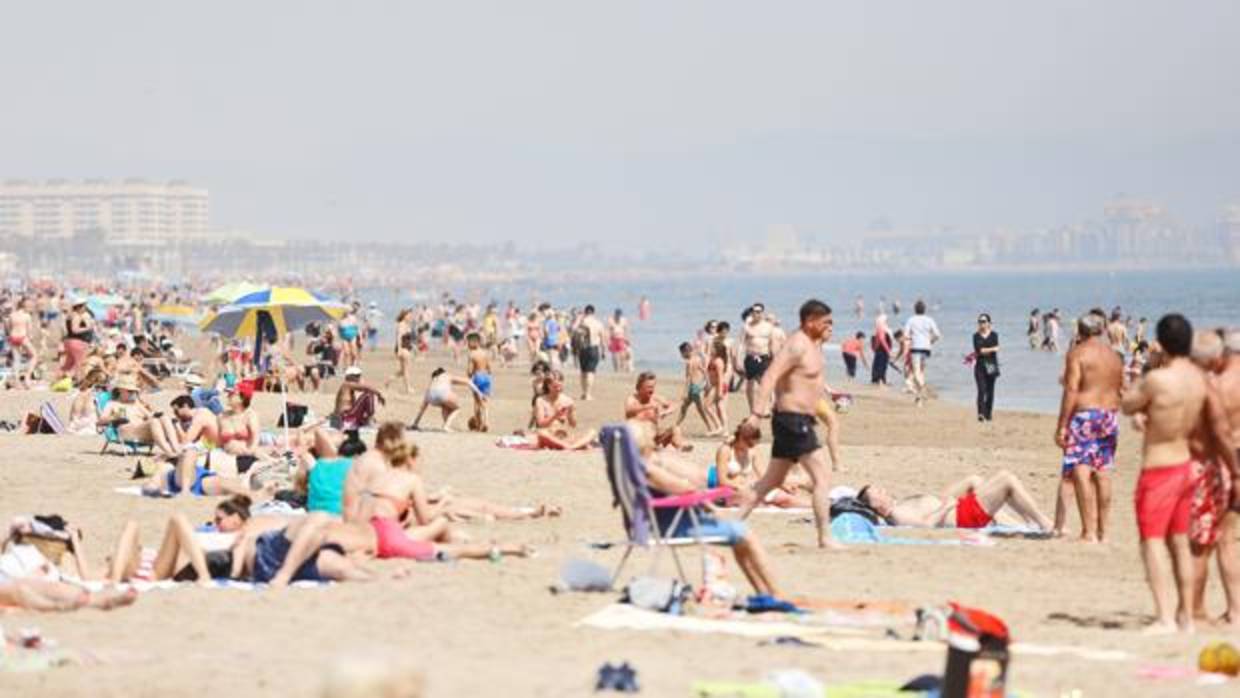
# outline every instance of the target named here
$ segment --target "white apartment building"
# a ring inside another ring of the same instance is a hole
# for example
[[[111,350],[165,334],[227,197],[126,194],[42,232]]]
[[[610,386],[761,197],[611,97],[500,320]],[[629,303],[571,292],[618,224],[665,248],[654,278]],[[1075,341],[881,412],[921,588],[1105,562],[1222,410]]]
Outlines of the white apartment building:
[[[0,236],[35,237],[69,237],[76,233],[100,231],[108,242],[162,241],[167,242],[205,238],[208,234],[209,191],[178,180],[162,183],[155,183],[140,179],[127,179],[123,181],[89,180],[77,182],[55,179],[46,181],[8,180],[0,183]]]

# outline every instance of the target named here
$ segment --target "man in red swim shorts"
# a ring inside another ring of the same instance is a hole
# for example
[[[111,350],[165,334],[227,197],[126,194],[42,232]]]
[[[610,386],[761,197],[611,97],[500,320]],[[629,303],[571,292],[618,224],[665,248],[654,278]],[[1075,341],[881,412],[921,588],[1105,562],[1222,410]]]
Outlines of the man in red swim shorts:
[[[1007,471],[1000,471],[989,478],[973,475],[950,486],[939,496],[925,494],[915,495],[897,500],[881,487],[868,485],[858,490],[857,499],[871,508],[890,525],[975,529],[986,528],[1002,514],[1001,523],[1032,526],[1049,533],[1053,523],[1039,508],[1026,487],[1015,475]]]
[[[1155,603],[1156,620],[1145,632],[1159,634],[1193,630],[1192,565],[1188,536],[1193,479],[1189,437],[1204,418],[1212,425],[1221,423],[1210,418],[1208,409],[1218,410],[1217,402],[1207,400],[1206,376],[1189,358],[1193,337],[1192,325],[1180,314],[1169,314],[1159,320],[1156,330],[1157,340],[1163,351],[1162,363],[1124,391],[1121,407],[1126,415],[1140,415],[1144,436],[1142,471],[1136,487],[1135,504],[1143,561]],[[1172,593],[1167,574],[1168,565],[1174,573],[1178,603],[1173,611]],[[1222,434],[1224,441],[1230,441],[1230,434]]]

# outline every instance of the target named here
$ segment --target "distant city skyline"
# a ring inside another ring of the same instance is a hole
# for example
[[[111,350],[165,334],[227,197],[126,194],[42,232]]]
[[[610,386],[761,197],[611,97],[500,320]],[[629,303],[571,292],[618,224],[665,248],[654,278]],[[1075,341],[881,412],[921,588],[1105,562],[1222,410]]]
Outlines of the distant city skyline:
[[[884,218],[898,228],[986,235],[999,228],[1033,231],[1096,217],[1099,204],[1120,195],[1160,203],[1189,227],[1216,225],[1222,208],[1240,202],[1240,97],[1232,75],[1240,60],[1240,3],[1223,0],[1176,4],[1120,0],[989,3],[955,0],[846,4],[790,2],[775,8],[723,1],[514,4],[218,2],[203,6],[121,0],[65,6],[28,2],[8,14],[17,31],[0,46],[0,77],[7,89],[0,117],[0,178],[188,180],[212,193],[211,226],[285,238],[500,242],[551,247],[592,240],[609,249],[698,251],[746,241],[781,221],[836,242]]]

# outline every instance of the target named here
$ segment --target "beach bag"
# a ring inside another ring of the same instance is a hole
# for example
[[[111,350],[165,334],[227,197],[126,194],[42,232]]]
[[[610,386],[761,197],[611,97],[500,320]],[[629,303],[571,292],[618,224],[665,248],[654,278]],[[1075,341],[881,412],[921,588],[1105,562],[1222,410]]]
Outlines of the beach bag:
[[[291,403],[287,405],[288,424],[289,428],[300,428],[303,424],[308,412],[308,406],[299,404]],[[286,426],[285,421],[284,414],[281,414],[277,426],[282,427]]]
[[[679,614],[686,599],[692,598],[693,592],[691,587],[679,580],[646,576],[641,576],[633,579],[625,588],[622,602],[644,609],[675,614]]]

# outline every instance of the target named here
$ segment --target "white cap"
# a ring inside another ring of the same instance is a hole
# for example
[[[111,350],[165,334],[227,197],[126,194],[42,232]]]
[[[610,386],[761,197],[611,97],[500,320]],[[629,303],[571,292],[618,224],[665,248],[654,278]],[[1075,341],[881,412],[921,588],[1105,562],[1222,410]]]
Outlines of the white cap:
[[[201,386],[204,382],[202,377],[196,374],[191,373],[184,376],[183,380],[186,385],[193,386]]]
[[[344,377],[361,376],[362,374],[362,369],[357,366],[349,366],[344,372]]]

